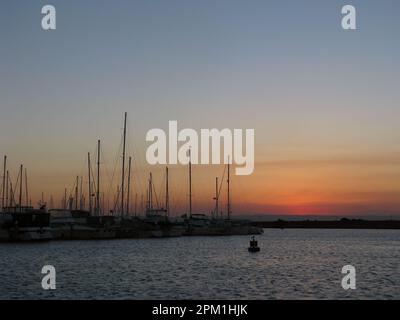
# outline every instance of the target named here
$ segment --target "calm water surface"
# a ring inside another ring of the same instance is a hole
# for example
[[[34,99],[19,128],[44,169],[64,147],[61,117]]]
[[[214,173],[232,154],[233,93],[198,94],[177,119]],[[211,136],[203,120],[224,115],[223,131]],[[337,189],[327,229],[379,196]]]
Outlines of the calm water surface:
[[[34,244],[0,244],[0,299],[236,299],[350,299],[400,299],[400,231],[377,230],[286,230],[265,229],[265,233],[257,238],[262,251],[253,255],[247,252],[249,236],[212,237],[188,237],[164,239],[90,241],[64,241]],[[41,287],[41,267],[47,264],[54,265],[57,271],[57,290],[45,292]],[[348,263],[357,268],[357,290],[344,291],[341,287],[341,268]]]

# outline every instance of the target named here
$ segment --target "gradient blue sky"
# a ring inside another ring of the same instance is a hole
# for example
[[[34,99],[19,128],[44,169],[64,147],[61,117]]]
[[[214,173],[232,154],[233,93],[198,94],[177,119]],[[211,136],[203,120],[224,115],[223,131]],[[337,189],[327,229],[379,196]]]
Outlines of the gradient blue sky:
[[[205,128],[256,128],[256,172],[242,182],[254,191],[242,201],[242,206],[256,212],[283,212],[288,207],[302,207],[301,212],[342,211],[335,208],[358,208],[348,212],[369,213],[387,205],[387,210],[397,212],[400,205],[395,182],[400,176],[396,164],[399,159],[400,77],[400,2],[395,0],[333,1],[182,0],[150,1],[1,1],[0,5],[0,153],[8,154],[15,170],[21,161],[31,170],[32,190],[37,196],[41,191],[58,194],[83,169],[86,152],[94,150],[97,139],[101,138],[110,158],[115,157],[120,139],[123,112],[128,110],[130,150],[143,160],[145,152],[145,132],[153,127],[167,128],[167,120],[178,120],[180,127]],[[46,32],[41,29],[41,6],[51,4],[57,8],[57,31]],[[341,30],[341,6],[352,3],[357,9],[357,31]],[[361,205],[364,200],[376,199],[371,206]],[[315,163],[324,166],[321,172],[315,173]],[[198,199],[205,203],[210,198],[208,194]],[[311,171],[306,163],[314,164]],[[306,180],[314,174],[315,180]]]

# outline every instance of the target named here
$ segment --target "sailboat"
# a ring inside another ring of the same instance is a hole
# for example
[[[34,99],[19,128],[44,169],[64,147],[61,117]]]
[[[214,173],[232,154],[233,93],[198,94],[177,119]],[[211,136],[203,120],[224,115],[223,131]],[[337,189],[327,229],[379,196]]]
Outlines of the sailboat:
[[[184,235],[191,236],[199,236],[218,235],[222,234],[223,230],[217,227],[212,221],[208,215],[200,213],[192,213],[192,171],[191,152],[189,149],[189,163],[188,167],[189,183],[189,213],[184,216],[185,220],[186,228]]]
[[[231,208],[231,196],[230,185],[231,181],[230,168],[230,162],[228,158],[227,171],[227,217],[224,221],[225,227],[225,235],[257,235],[263,233],[263,229],[258,227],[252,226],[250,220],[238,219],[232,219],[231,217],[232,213]]]
[[[153,198],[153,193],[155,193],[153,179],[152,174],[150,173],[148,190],[147,195],[148,198],[146,212],[145,216],[144,221],[150,224],[158,229],[155,233],[156,235],[158,230],[160,237],[177,237],[183,235],[184,229],[181,225],[171,222],[169,215],[169,174],[168,167],[166,167],[165,192],[165,207],[160,207],[157,202],[155,208]]]
[[[79,196],[78,186],[79,184],[79,177],[76,178],[75,189],[75,197],[70,197],[67,205],[66,190],[64,197],[64,208],[54,209],[49,209],[50,217],[50,223],[54,239],[61,240],[83,240],[106,239],[111,239],[115,238],[116,233],[113,227],[115,223],[113,216],[100,216],[100,149],[101,145],[99,139],[97,145],[97,179],[95,197],[95,207],[93,213],[92,199],[93,195],[92,186],[92,178],[90,153],[88,153],[88,160],[89,210],[85,210],[82,205],[82,201],[78,201],[82,198],[82,186],[81,189],[81,196]]]
[[[216,202],[215,210],[211,218],[204,214],[192,214],[192,176],[191,159],[189,162],[189,214],[186,218],[187,229],[185,235],[193,236],[206,235],[204,236],[217,235],[255,235],[263,233],[263,229],[251,225],[251,221],[247,220],[231,219],[232,210],[231,212],[230,167],[230,163],[228,158],[227,169],[227,207],[226,218],[221,217],[223,213],[219,214],[219,203],[220,191],[218,185],[218,177],[216,180],[216,194],[214,198]],[[189,153],[189,159],[190,157],[190,151]]]
[[[0,241],[47,241],[53,239],[50,231],[49,214],[46,209],[46,205],[42,204],[40,209],[35,209],[31,206],[23,205],[22,195],[23,191],[23,183],[22,179],[23,169],[23,165],[20,166],[19,181],[19,203],[17,204],[13,203],[14,195],[12,188],[12,184],[10,182],[10,194],[11,194],[9,203],[5,204],[5,197],[3,197],[2,202],[3,207],[0,213]],[[3,190],[7,190],[8,194],[9,176],[8,171],[6,175],[6,158],[5,156],[4,173],[4,178],[7,174],[7,181],[3,180]],[[27,196],[27,182],[26,173],[25,171],[26,194]]]

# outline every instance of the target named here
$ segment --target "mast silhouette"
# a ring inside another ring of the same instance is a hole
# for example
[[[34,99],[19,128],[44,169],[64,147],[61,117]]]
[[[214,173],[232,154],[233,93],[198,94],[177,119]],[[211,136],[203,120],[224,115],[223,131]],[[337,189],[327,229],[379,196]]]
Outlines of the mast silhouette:
[[[152,192],[153,187],[152,184],[152,173],[150,173],[149,184],[149,189],[148,193],[149,199],[149,208],[150,214],[153,209],[153,205]]]
[[[13,185],[10,177],[10,207],[14,206],[15,205],[16,207],[15,194],[14,190]]]
[[[25,167],[25,198],[26,206],[30,205],[29,204],[28,189],[28,183],[27,170]]]
[[[5,188],[6,180],[7,163],[7,157],[5,154],[4,159],[3,174],[2,191],[2,205],[1,209],[2,211],[5,206]]]
[[[64,192],[64,205],[63,203],[64,209],[67,209],[67,190],[65,187]]]
[[[130,194],[131,176],[131,164],[132,158],[130,155],[129,159],[128,168],[128,182],[127,193],[126,210],[126,214],[129,215],[130,205]]]
[[[12,182],[11,177],[9,177],[10,181],[10,206],[11,208],[14,204],[16,207],[15,198],[14,190]]]
[[[92,198],[91,181],[91,164],[90,153],[88,153],[88,183],[89,201],[89,213],[92,214]]]
[[[169,214],[169,174],[168,167],[166,167],[166,197],[165,201],[166,201],[165,205],[166,215],[168,218]]]
[[[81,175],[80,180],[80,184],[79,199],[79,206],[80,210],[83,210],[83,178]]]
[[[228,170],[227,187],[227,211],[228,221],[230,218],[231,209],[230,196],[230,160],[228,156]]]
[[[192,171],[191,164],[191,149],[189,149],[189,216],[191,219],[192,215],[192,174],[191,169]]]
[[[97,165],[97,179],[96,202],[96,213],[98,217],[100,214],[100,149],[101,145],[100,144],[100,140],[98,140],[98,144]]]
[[[20,165],[20,188],[19,199],[19,203],[20,211],[22,211],[22,196],[23,184],[22,180],[24,179],[22,179],[23,173],[23,165]]]
[[[215,197],[216,204],[215,207],[215,218],[218,218],[219,207],[219,203],[218,186],[218,177],[216,177],[216,187],[215,192],[216,190]]]
[[[125,171],[125,160],[126,142],[126,126],[127,116],[127,112],[125,112],[124,119],[124,123],[123,142],[123,148],[122,167],[122,175],[121,194],[121,218],[124,214],[124,195]]]
[[[9,172],[7,169],[6,174],[6,189],[5,202],[6,206],[9,206],[9,201],[8,203],[9,197]]]
[[[77,176],[76,179],[75,195],[75,210],[78,210],[78,194],[79,190],[78,192],[79,188],[79,176]]]

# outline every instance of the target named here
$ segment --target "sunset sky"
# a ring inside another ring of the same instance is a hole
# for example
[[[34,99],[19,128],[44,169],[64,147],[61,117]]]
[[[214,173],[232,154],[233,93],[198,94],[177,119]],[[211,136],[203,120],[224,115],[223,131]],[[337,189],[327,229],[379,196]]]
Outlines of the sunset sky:
[[[160,200],[163,196],[164,166],[151,167],[145,164],[146,132],[153,128],[168,129],[168,120],[177,120],[179,128],[255,128],[255,172],[250,176],[233,177],[233,212],[254,214],[327,215],[395,215],[400,213],[400,40],[400,4],[399,0],[333,1],[201,0],[115,1],[33,1],[17,0],[0,3],[0,156],[7,155],[14,184],[20,163],[28,169],[30,197],[35,205],[43,192],[48,202],[51,196],[59,206],[65,187],[72,191],[76,175],[83,176],[86,187],[87,152],[95,153],[97,140],[101,139],[103,148],[102,169],[103,191],[111,200],[120,179],[119,167],[123,114],[128,111],[128,155],[134,156],[133,197],[144,195],[147,175],[152,170]],[[199,166],[193,167],[194,211],[209,213],[213,206],[215,176],[222,176],[223,166]],[[187,207],[187,167],[173,165],[170,172],[172,208],[175,214],[184,213]],[[357,31],[346,31],[341,28],[341,6],[352,3],[357,9]],[[41,28],[41,7],[46,4],[55,5],[57,12],[57,30],[44,32]],[[225,188],[221,200],[225,206]]]

